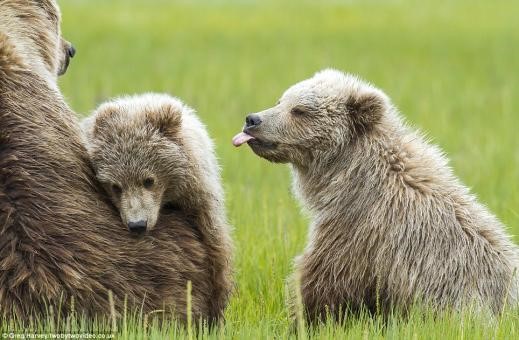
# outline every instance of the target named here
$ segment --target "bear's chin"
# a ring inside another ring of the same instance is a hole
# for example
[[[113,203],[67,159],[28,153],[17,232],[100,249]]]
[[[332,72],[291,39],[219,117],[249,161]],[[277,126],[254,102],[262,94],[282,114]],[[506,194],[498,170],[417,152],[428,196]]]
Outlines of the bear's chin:
[[[248,142],[249,146],[256,155],[271,162],[278,163],[288,163],[290,162],[288,158],[285,154],[281,149],[277,143],[267,143],[260,141],[256,140],[252,140]]]

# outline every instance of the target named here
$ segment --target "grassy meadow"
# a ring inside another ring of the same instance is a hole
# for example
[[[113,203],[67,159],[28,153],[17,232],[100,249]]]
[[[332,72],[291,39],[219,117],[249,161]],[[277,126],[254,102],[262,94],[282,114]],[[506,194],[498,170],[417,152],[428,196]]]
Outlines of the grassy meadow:
[[[217,1],[117,0],[61,0],[64,36],[75,44],[78,52],[60,85],[70,105],[81,115],[86,115],[102,101],[114,96],[151,91],[171,93],[195,108],[215,141],[222,168],[229,218],[234,228],[236,276],[236,291],[226,312],[227,324],[210,333],[200,332],[199,337],[246,339],[266,339],[294,337],[285,305],[284,280],[291,271],[291,259],[305,247],[308,220],[290,193],[290,172],[287,166],[271,164],[253,155],[246,146],[236,150],[229,141],[241,128],[245,115],[273,105],[287,87],[323,68],[332,67],[358,74],[384,90],[412,124],[423,131],[448,154],[455,172],[506,225],[519,244],[519,36],[519,2],[510,0],[486,1],[409,1],[399,0],[377,1],[267,1],[253,0]],[[474,313],[433,316],[414,314],[408,319],[392,318],[385,324],[379,319],[366,316],[348,319],[343,325],[329,323],[307,331],[307,337],[366,339],[515,339],[519,339],[519,311],[506,311],[501,319],[490,320]],[[118,338],[176,338],[190,335],[172,327],[144,327],[139,321],[119,327]],[[37,330],[51,330],[53,326],[41,321]]]

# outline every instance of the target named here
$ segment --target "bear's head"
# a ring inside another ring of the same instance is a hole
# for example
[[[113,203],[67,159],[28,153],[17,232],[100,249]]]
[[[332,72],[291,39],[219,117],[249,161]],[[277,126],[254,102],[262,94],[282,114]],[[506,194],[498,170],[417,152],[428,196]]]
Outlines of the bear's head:
[[[2,0],[0,4],[1,17],[0,24],[0,35],[6,35],[16,51],[18,56],[27,67],[45,79],[55,83],[58,76],[66,72],[71,58],[75,55],[75,49],[70,43],[62,38],[60,26],[61,15],[56,0]]]
[[[328,69],[317,73],[311,78],[294,85],[287,90],[275,106],[261,112],[248,115],[242,132],[234,137],[233,144],[237,146],[247,143],[257,155],[273,162],[290,163],[304,167],[315,158],[317,153],[326,152],[333,152],[350,143],[354,138],[371,130],[380,120],[390,105],[388,97],[381,91],[356,77],[336,70]]]
[[[133,232],[143,232],[154,228],[162,208],[174,205],[175,195],[184,191],[189,180],[189,159],[182,145],[180,134],[183,110],[189,110],[189,108],[177,100],[166,95],[148,94],[139,96],[121,98],[101,105],[92,116],[83,122],[85,141],[97,178],[103,186],[117,208],[125,225]]]

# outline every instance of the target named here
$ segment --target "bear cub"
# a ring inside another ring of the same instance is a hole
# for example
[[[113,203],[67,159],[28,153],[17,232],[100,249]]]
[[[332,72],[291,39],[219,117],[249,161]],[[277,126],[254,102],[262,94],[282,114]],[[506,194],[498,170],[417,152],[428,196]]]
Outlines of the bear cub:
[[[168,231],[168,220],[171,225],[171,233],[178,245],[185,245],[186,241],[175,231],[176,222],[172,216],[180,216],[193,228],[209,257],[202,271],[208,274],[211,291],[204,292],[209,294],[210,320],[221,319],[232,289],[232,241],[226,215],[223,189],[221,185],[219,166],[215,154],[213,144],[205,128],[192,109],[177,99],[165,94],[145,94],[116,99],[103,104],[88,118],[82,124],[84,141],[97,178],[120,213],[121,218],[131,234],[137,237],[144,233],[150,240],[157,234]]]
[[[444,154],[403,121],[401,115],[384,92],[355,76],[334,70],[323,70],[313,77],[289,87],[274,107],[247,116],[244,128],[233,140],[235,147],[247,143],[255,154],[272,162],[291,164],[294,192],[311,216],[308,244],[302,255],[295,259],[296,276],[300,277],[301,293],[307,316],[311,322],[331,314],[337,318],[342,311],[366,308],[371,311],[389,312],[395,309],[406,311],[415,303],[425,303],[439,310],[447,308],[461,309],[472,305],[498,313],[507,305],[516,305],[519,299],[519,251],[506,232],[506,228],[470,191],[453,173]]]
[[[123,222],[131,232],[140,233],[153,230],[162,209],[178,209],[189,200],[189,187],[196,175],[190,170],[193,166],[191,157],[183,144],[182,133],[183,124],[197,125],[203,129],[192,109],[176,99],[165,95],[147,94],[139,96],[121,98],[101,105],[93,114],[83,122],[85,141],[98,180],[102,184],[112,201],[119,211]],[[205,135],[205,130],[199,132]]]

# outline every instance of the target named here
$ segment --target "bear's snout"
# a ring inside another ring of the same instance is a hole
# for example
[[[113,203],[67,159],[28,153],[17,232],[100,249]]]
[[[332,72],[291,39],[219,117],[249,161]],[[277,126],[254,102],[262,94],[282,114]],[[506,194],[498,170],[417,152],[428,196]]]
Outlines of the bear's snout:
[[[262,122],[261,118],[256,114],[249,114],[246,118],[246,128],[250,128],[254,127],[259,126]]]
[[[71,43],[69,47],[68,45],[67,52],[67,54],[69,58],[73,58],[75,56],[76,52],[76,49],[75,48]]]
[[[133,221],[129,221],[128,224],[128,228],[130,232],[135,233],[142,233],[146,231],[147,227],[147,221],[143,220],[142,220],[134,222]]]
[[[70,59],[74,57],[76,53],[76,50],[70,42],[64,41],[64,59],[61,61],[61,65],[59,66],[58,75],[60,76],[65,74],[68,69],[70,63]]]

